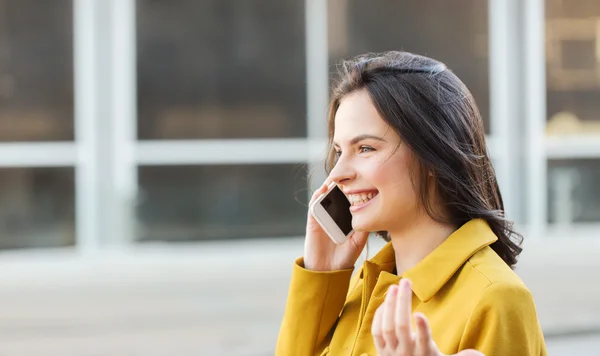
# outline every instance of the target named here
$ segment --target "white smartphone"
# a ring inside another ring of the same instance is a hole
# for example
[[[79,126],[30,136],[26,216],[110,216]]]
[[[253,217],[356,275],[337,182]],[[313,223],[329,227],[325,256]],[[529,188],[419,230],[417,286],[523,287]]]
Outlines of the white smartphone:
[[[352,216],[349,209],[351,205],[347,198],[334,182],[329,185],[327,191],[316,199],[310,206],[310,210],[311,214],[320,225],[334,243],[341,244],[348,240],[354,231],[352,228]]]

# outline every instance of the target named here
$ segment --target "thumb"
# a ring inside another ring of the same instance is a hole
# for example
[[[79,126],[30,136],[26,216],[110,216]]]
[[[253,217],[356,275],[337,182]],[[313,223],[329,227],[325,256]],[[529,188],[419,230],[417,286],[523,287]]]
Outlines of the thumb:
[[[463,350],[456,354],[455,356],[485,356],[484,354],[478,351],[474,350]]]
[[[371,232],[365,231],[355,231],[351,237],[350,238],[356,241],[357,244],[366,242],[367,239],[370,233]]]
[[[366,231],[355,231],[350,238],[349,237],[351,243],[355,245],[355,246],[359,252],[362,251],[367,241],[368,237],[370,233]]]

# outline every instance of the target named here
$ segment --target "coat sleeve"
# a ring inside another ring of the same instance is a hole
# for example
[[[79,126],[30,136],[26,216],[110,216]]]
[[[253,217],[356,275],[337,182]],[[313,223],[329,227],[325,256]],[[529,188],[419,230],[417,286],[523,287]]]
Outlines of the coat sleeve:
[[[285,311],[276,346],[276,356],[307,356],[320,355],[329,343],[331,336],[330,332],[334,326],[343,308],[348,290],[353,269],[337,271],[320,272],[304,269],[304,259],[300,258],[295,261],[293,269]]]
[[[512,355],[535,356],[546,356],[547,354],[544,338],[538,319],[533,297],[525,286],[513,283],[499,282],[487,287],[468,321],[460,343],[459,350],[470,349],[475,349],[483,353],[487,356],[507,356]]]

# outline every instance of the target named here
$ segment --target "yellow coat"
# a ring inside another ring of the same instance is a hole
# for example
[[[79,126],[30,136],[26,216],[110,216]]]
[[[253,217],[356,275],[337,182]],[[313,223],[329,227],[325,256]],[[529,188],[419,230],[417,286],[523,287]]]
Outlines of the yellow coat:
[[[395,275],[395,254],[390,242],[378,254],[364,264],[360,271],[352,278],[353,270],[322,272],[309,271],[303,268],[303,259],[299,258],[294,265],[286,308],[276,348],[276,356],[331,355],[377,355],[371,333],[371,323],[376,310],[384,300],[388,288],[405,276],[413,282],[413,311],[423,312],[430,322],[433,338],[442,353],[449,354],[471,348],[479,350],[488,356],[513,356],[517,355],[538,356],[547,354],[532,295],[521,280],[489,246],[498,239],[485,221],[477,219],[468,222],[450,236],[428,256],[401,276]]]

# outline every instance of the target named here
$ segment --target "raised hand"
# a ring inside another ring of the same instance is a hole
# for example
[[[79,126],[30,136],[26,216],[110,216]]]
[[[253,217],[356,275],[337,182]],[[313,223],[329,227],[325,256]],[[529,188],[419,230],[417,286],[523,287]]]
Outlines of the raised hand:
[[[385,300],[376,311],[372,325],[372,333],[377,351],[380,356],[438,356],[443,355],[438,349],[432,338],[431,331],[426,317],[421,313],[414,313],[416,332],[412,331],[411,319],[412,309],[412,297],[411,282],[403,277],[398,285],[390,286]],[[474,350],[465,350],[460,352],[455,356],[485,356],[481,353]]]

